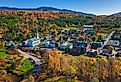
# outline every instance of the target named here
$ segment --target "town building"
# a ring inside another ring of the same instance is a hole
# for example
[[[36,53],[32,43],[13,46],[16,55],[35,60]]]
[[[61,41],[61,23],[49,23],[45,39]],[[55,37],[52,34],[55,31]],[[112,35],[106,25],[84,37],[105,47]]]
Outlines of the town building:
[[[60,43],[59,48],[59,49],[63,51],[68,50],[74,47],[73,46],[73,45],[70,44],[66,42],[64,43]]]
[[[58,46],[58,44],[53,40],[49,40],[51,41],[47,41],[45,44],[45,48],[57,48]]]
[[[114,46],[115,47],[119,47],[120,45],[120,41],[118,40],[109,40],[107,44],[108,45]]]
[[[70,55],[72,52],[72,54],[77,55],[86,54],[86,52],[90,51],[91,47],[90,48],[90,44],[83,42],[74,42],[73,44],[73,48],[69,51]]]
[[[27,46],[30,47],[34,47],[40,44],[40,40],[38,30],[37,28],[36,36],[35,37],[28,40]]]
[[[83,25],[84,32],[85,31],[89,31],[93,30],[94,26],[92,25]]]

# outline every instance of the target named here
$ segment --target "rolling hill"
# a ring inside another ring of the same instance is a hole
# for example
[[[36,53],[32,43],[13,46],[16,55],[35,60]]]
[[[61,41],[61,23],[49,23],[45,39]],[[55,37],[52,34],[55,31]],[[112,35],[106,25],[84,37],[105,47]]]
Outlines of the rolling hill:
[[[109,17],[120,18],[121,18],[121,12],[117,13],[115,13],[109,16]]]
[[[35,8],[22,8],[10,7],[2,6],[4,7],[0,7],[0,10],[27,10],[40,11],[48,11],[59,12],[63,12],[77,14],[82,14],[92,16],[97,16],[94,14],[87,13],[79,12],[75,11],[66,9],[60,9],[52,7],[44,7],[46,6]]]

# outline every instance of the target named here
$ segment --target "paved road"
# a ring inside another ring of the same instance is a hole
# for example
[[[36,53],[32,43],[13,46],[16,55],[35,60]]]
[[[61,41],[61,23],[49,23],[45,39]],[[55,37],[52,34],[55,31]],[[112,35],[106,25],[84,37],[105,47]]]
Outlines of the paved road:
[[[38,59],[38,58],[31,55],[29,54],[31,54],[35,55],[33,53],[27,54],[28,53],[21,51],[23,50],[18,49],[17,50],[20,54],[22,56],[26,59],[26,58],[30,58],[34,60],[36,64],[39,64],[37,65],[41,64],[42,64],[42,63],[41,59]]]
[[[104,43],[101,49],[106,45],[107,45],[107,44],[111,37],[115,32],[116,31],[112,31],[109,35],[108,37]]]

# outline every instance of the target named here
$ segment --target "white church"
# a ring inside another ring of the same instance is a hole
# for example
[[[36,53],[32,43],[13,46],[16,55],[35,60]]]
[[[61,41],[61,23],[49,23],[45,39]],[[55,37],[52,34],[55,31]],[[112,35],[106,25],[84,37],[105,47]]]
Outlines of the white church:
[[[37,32],[35,37],[28,40],[27,46],[32,47],[34,47],[40,44],[40,40],[38,30],[37,28]]]

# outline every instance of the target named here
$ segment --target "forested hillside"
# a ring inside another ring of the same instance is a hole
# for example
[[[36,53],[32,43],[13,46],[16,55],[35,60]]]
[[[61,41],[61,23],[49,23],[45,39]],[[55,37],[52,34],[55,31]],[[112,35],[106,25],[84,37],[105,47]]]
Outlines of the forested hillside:
[[[16,51],[17,50],[11,50],[13,51],[9,51],[9,55],[4,52],[0,52],[0,81],[11,82],[81,82],[79,81],[84,82],[120,82],[121,80],[121,58],[119,57],[115,59],[111,58],[105,58],[107,57],[101,58],[93,58],[80,55],[81,56],[73,56],[66,54],[62,54],[60,51],[56,50],[46,51],[40,52],[36,51],[36,53],[38,56],[42,56],[43,59],[44,57],[45,63],[39,68],[32,68],[36,65],[32,65],[34,64],[30,62],[30,59],[24,59],[21,57],[19,55]],[[34,73],[34,69],[36,71],[37,69],[37,74],[35,71]]]
[[[67,13],[61,12],[43,11],[2,11],[1,9],[0,14],[0,38],[9,39],[14,39],[12,40],[20,39],[20,42],[21,41],[25,39],[33,36],[36,26],[39,30],[40,36],[41,38],[42,34],[47,34],[51,29],[55,29],[58,33],[61,29],[68,28],[76,28],[80,29],[83,25],[93,25],[97,28],[117,28],[121,27],[121,17],[117,18],[110,16],[91,16],[76,14]],[[20,38],[19,37],[19,36],[23,36]]]

